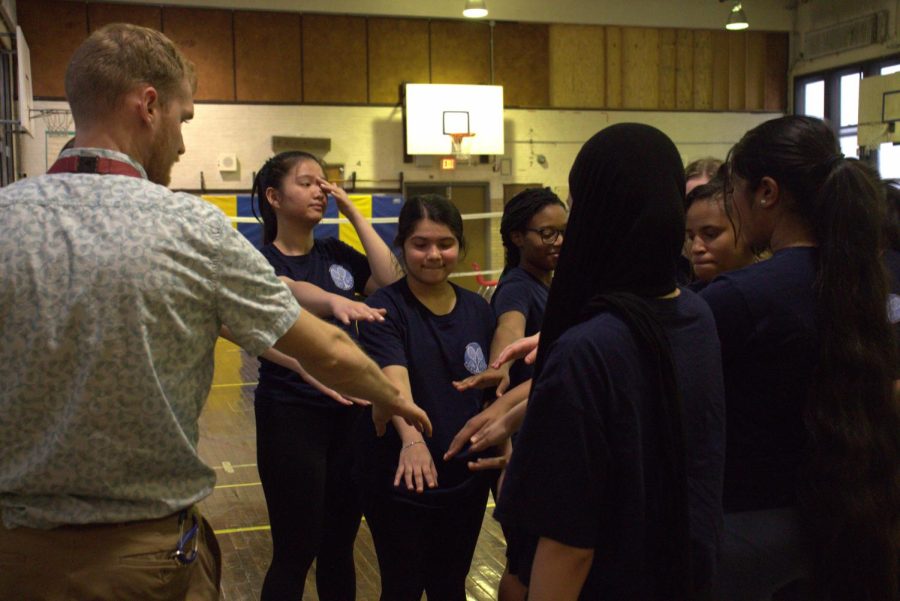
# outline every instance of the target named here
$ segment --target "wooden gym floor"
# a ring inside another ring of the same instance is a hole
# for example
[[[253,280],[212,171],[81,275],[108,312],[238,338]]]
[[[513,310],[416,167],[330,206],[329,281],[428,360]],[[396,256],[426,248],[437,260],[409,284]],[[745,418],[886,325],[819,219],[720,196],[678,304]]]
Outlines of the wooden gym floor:
[[[257,376],[257,361],[232,344],[220,339],[216,352],[216,370],[213,385],[201,418],[200,454],[206,463],[214,467],[218,476],[216,490],[199,506],[217,533],[223,556],[222,598],[228,601],[258,600],[263,578],[271,557],[271,544],[266,507],[256,467],[253,392]],[[467,582],[468,601],[484,601],[496,599],[496,588],[505,563],[505,544],[498,524],[491,516],[492,501],[486,512],[481,534]],[[367,525],[363,520],[356,543],[357,601],[378,601],[380,584],[375,552]],[[308,575],[304,601],[317,601],[313,566]]]

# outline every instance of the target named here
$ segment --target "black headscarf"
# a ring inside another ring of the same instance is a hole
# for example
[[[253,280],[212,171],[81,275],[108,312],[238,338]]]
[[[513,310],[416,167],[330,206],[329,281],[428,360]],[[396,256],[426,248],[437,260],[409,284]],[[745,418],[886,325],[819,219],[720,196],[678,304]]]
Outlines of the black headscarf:
[[[600,131],[583,146],[570,171],[569,182],[572,205],[565,239],[550,291],[542,329],[539,354],[534,376],[536,380],[556,339],[569,328],[604,310],[615,314],[627,324],[641,352],[653,367],[647,378],[657,383],[659,405],[653,413],[658,417],[662,471],[661,504],[663,532],[657,589],[667,599],[691,599],[690,538],[681,400],[667,336],[646,299],[667,295],[676,289],[676,262],[683,244],[685,227],[683,206],[685,183],[682,161],[672,141],[658,129],[640,124],[619,124]]]

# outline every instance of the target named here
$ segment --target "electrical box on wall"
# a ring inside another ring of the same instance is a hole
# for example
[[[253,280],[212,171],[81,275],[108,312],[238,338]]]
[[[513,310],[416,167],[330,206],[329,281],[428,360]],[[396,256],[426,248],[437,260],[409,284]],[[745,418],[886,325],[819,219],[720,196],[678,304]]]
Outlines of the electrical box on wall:
[[[235,153],[223,153],[218,156],[217,163],[217,168],[220,172],[227,173],[232,173],[238,171],[238,161]]]

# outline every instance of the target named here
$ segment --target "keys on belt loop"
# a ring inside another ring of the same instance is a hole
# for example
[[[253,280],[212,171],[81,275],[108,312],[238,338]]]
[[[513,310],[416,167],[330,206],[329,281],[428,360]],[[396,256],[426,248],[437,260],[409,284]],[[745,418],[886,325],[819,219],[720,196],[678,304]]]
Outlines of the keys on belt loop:
[[[186,565],[192,563],[196,558],[198,554],[199,539],[198,534],[200,525],[195,512],[191,509],[186,509],[179,512],[179,539],[173,557],[181,564]],[[192,525],[186,527],[189,518]]]

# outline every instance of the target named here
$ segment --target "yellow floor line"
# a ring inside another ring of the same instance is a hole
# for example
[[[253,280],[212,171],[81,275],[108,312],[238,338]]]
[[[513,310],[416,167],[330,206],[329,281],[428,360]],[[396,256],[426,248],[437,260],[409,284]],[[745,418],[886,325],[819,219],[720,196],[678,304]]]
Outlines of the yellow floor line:
[[[260,486],[262,482],[254,482],[250,483],[246,483],[230,484],[218,485],[214,487],[215,489],[236,488],[241,487]]]
[[[218,530],[214,530],[214,534],[218,535],[230,534],[234,533],[270,530],[272,528],[268,525],[261,525],[263,526],[258,526],[235,528],[224,529]]]
[[[256,381],[251,382],[228,383],[224,384],[214,384],[210,387],[214,389],[219,388],[231,388],[240,387],[255,386],[259,383]]]

